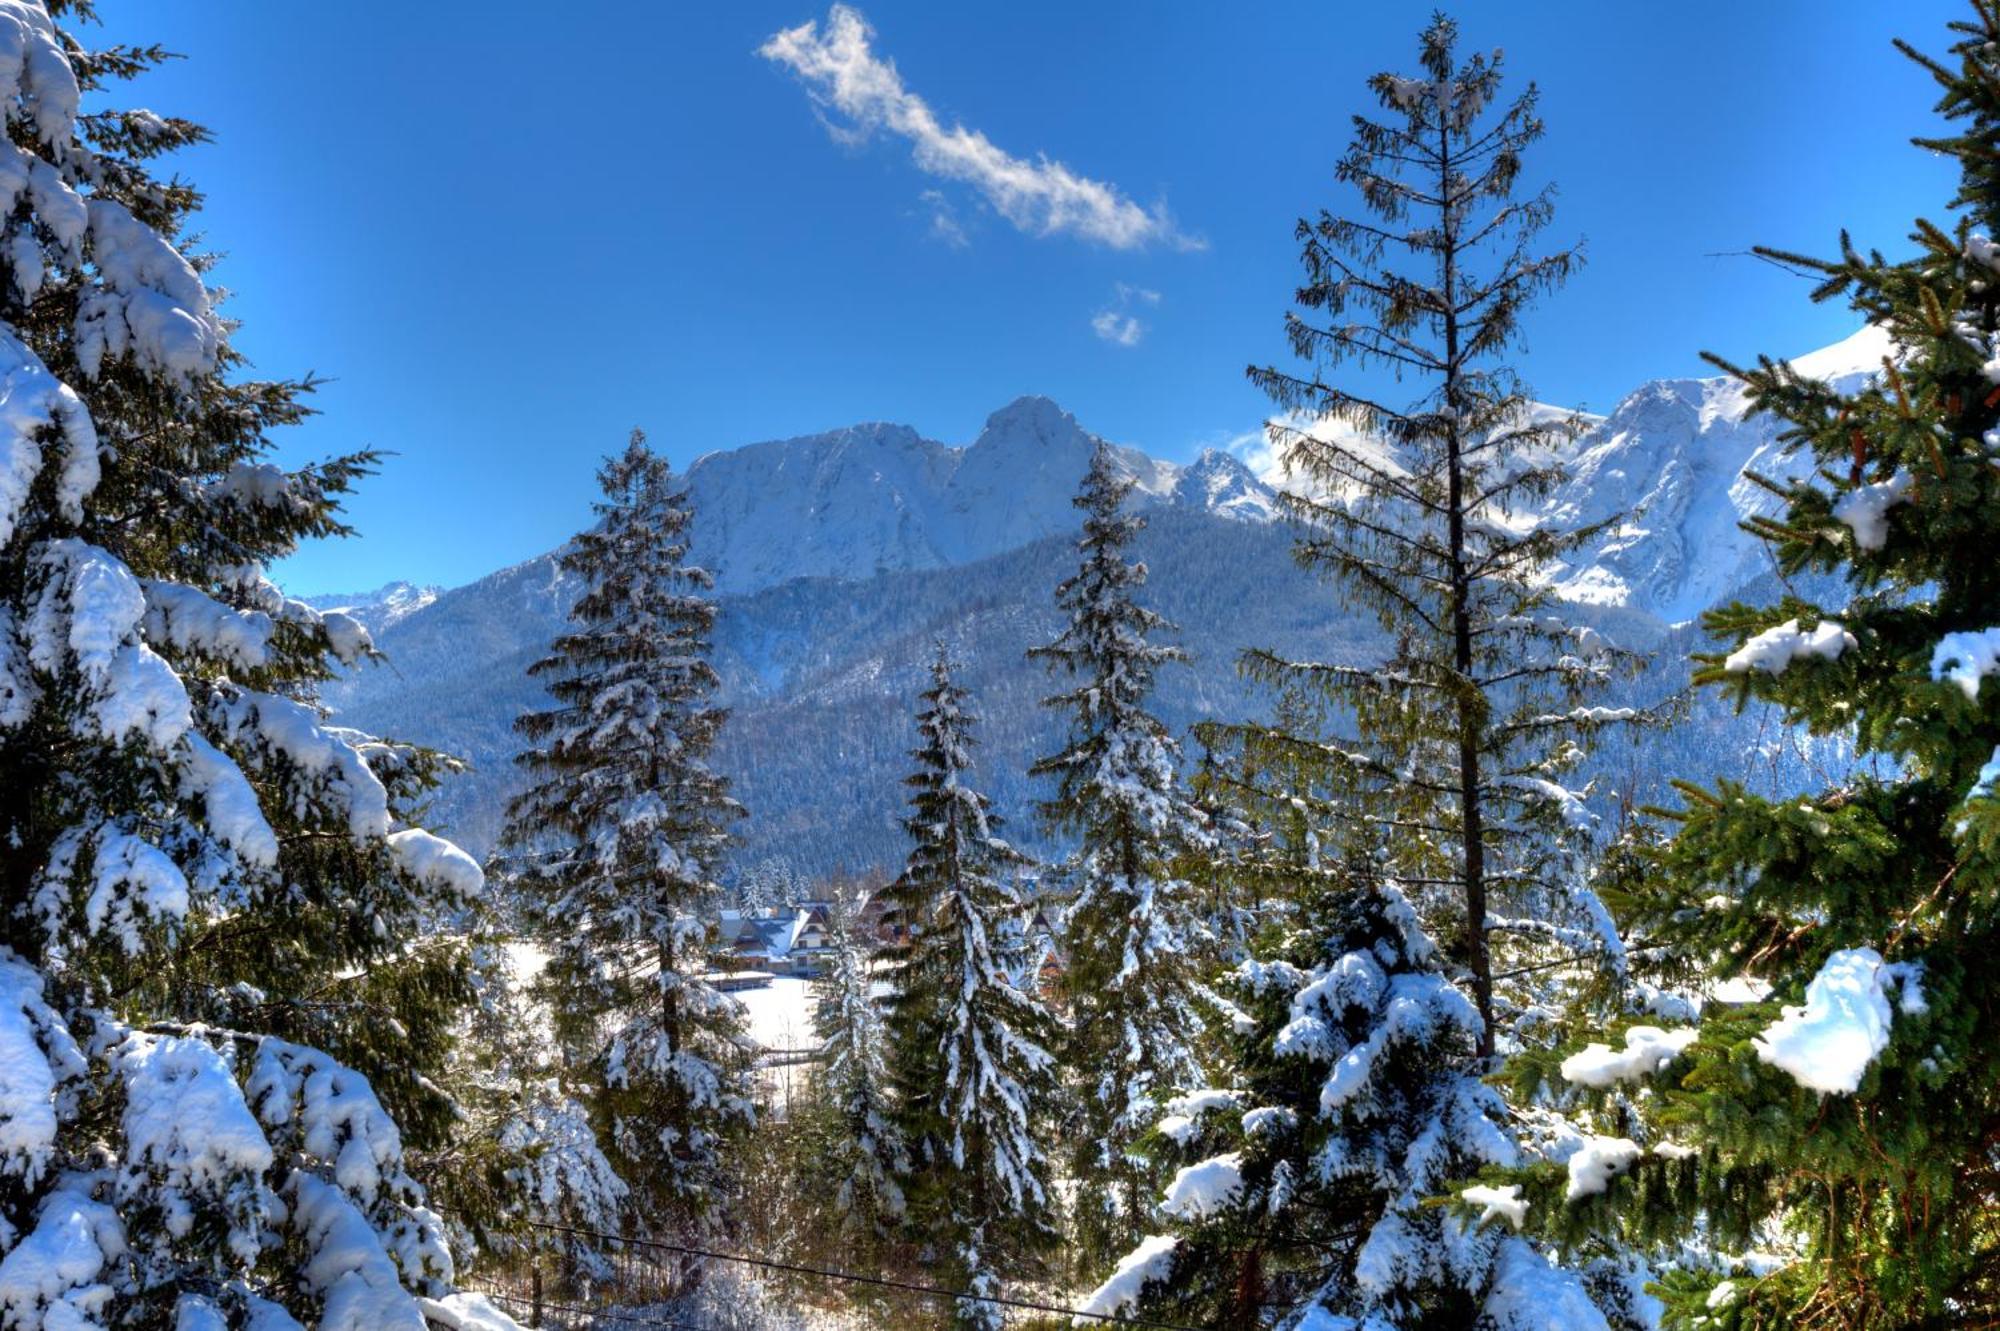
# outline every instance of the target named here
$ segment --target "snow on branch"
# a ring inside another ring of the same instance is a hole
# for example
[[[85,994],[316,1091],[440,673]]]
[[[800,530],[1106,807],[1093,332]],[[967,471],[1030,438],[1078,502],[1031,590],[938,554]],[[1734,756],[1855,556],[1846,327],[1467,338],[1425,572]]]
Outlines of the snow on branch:
[[[585,1227],[611,1232],[624,1222],[622,1208],[631,1190],[600,1149],[587,1107],[551,1086],[546,1093],[532,1094],[525,1105],[503,1125],[497,1135],[500,1146],[520,1162],[510,1170],[514,1182],[525,1194],[539,1219],[556,1220],[572,1216]]]
[[[284,697],[231,687],[219,690],[207,709],[226,737],[248,751],[287,762],[299,784],[294,797],[302,814],[310,805],[332,806],[327,812],[345,822],[357,844],[389,835],[388,793],[355,746],[326,726],[312,707]]]
[[[1518,1231],[1525,1222],[1529,1203],[1520,1197],[1521,1185],[1507,1185],[1496,1187],[1480,1185],[1466,1188],[1458,1196],[1462,1202],[1483,1207],[1478,1223],[1482,1224],[1496,1217],[1504,1218],[1513,1230]]]
[[[294,1223],[310,1256],[302,1272],[306,1285],[324,1299],[319,1331],[427,1331],[425,1320],[412,1296],[403,1288],[399,1275],[380,1238],[350,1198],[338,1188],[301,1170],[293,1175]]]
[[[87,885],[83,923],[90,936],[109,935],[116,938],[127,956],[138,955],[143,945],[142,931],[150,924],[177,924],[189,910],[190,892],[186,876],[170,856],[141,837],[112,825],[71,827],[52,846],[33,899],[33,910],[52,940],[62,940],[69,924],[65,908],[81,878]],[[88,866],[87,877],[79,874],[79,860]]]
[[[1790,1074],[1800,1085],[1823,1094],[1854,1094],[1870,1065],[1887,1047],[1893,1017],[1887,994],[1890,984],[1901,985],[1899,1011],[1910,1016],[1928,1010],[1921,986],[1921,966],[1914,963],[1887,964],[1875,949],[1864,947],[1833,952],[1807,987],[1804,1007],[1784,1006],[1783,1016],[1752,1043],[1760,1060]]]
[[[1244,1156],[1239,1151],[1216,1156],[1180,1169],[1170,1184],[1160,1204],[1160,1211],[1168,1217],[1188,1221],[1197,1221],[1225,1210],[1242,1191],[1244,1183],[1241,1170]]]
[[[43,439],[51,427],[58,431],[63,447],[63,469],[56,490],[58,512],[68,521],[81,521],[83,502],[95,488],[99,478],[100,444],[89,413],[73,390],[56,378],[33,352],[9,333],[0,332],[0,548],[11,540],[32,488],[45,463]]]
[[[1569,1331],[1610,1331],[1610,1324],[1583,1285],[1567,1267],[1553,1264],[1525,1238],[1514,1236],[1502,1243],[1494,1263],[1491,1288],[1482,1308],[1483,1319],[1502,1331],[1529,1331],[1536,1328],[1559,1327]]]
[[[139,580],[114,555],[82,541],[69,538],[48,542],[39,548],[33,571],[40,583],[25,628],[29,663],[53,677],[73,668],[82,677],[97,735],[115,742],[137,732],[159,749],[172,745],[192,724],[186,689],[168,664],[137,638],[146,603]]]
[[[196,1200],[224,1206],[231,1213],[228,1243],[238,1261],[255,1263],[263,1246],[257,1180],[273,1165],[273,1152],[235,1079],[231,1064],[226,1055],[200,1037],[127,1031],[109,1053],[124,1089],[127,1184],[150,1173],[150,1185],[171,1212],[187,1213]]]
[[[1833,506],[1832,516],[1851,528],[1856,548],[1862,551],[1878,551],[1886,544],[1888,529],[1888,510],[1907,501],[1914,477],[1908,472],[1898,472],[1886,481],[1860,485],[1844,494]]]
[[[1115,1317],[1136,1309],[1147,1284],[1166,1280],[1171,1274],[1179,1237],[1172,1235],[1150,1235],[1143,1239],[1134,1249],[1119,1260],[1110,1277],[1089,1295],[1077,1311],[1079,1326],[1087,1319]]]
[[[268,1129],[288,1128],[296,1134],[298,1148],[308,1156],[330,1165],[338,1186],[365,1202],[376,1201],[386,1185],[400,1192],[410,1187],[403,1169],[400,1133],[365,1077],[318,1050],[266,1036],[256,1042],[256,1058],[244,1091],[245,1098]]]
[[[266,462],[235,464],[218,480],[204,487],[204,493],[214,499],[248,509],[267,509],[282,512],[300,512],[307,507],[306,501],[293,490],[291,474],[277,464]]]
[[[409,828],[390,833],[386,841],[400,867],[421,881],[440,889],[451,898],[467,900],[478,895],[484,887],[484,873],[476,860],[452,842],[420,828]]]
[[[1211,1088],[1202,1088],[1170,1099],[1165,1106],[1166,1113],[1156,1125],[1156,1130],[1174,1141],[1185,1144],[1192,1136],[1201,1118],[1207,1113],[1240,1108],[1239,1095],[1231,1091]]]
[[[1780,676],[1795,661],[1805,659],[1838,660],[1846,650],[1857,646],[1857,640],[1838,622],[1824,619],[1811,630],[1801,631],[1797,619],[1791,619],[1755,635],[1726,657],[1723,668],[1728,673],[1762,672]]]
[[[1557,782],[1534,776],[1516,774],[1502,777],[1499,784],[1525,798],[1523,802],[1531,806],[1553,810],[1558,813],[1564,825],[1574,831],[1589,831],[1599,821],[1581,794]]]
[[[1570,1201],[1605,1192],[1613,1179],[1629,1172],[1643,1154],[1642,1148],[1628,1138],[1589,1136],[1567,1161],[1568,1181],[1565,1198]]]
[[[113,1208],[90,1197],[84,1180],[67,1178],[43,1206],[34,1228],[0,1259],[0,1326],[29,1328],[74,1328],[79,1331],[100,1325],[94,1316],[104,1305],[109,1288],[100,1279],[108,1265],[126,1256],[128,1249],[123,1225]]]
[[[1424,1044],[1453,1026],[1468,1035],[1476,1035],[1480,1027],[1479,1015],[1464,992],[1442,975],[1428,972],[1406,972],[1390,977],[1380,1018],[1365,1039],[1351,1047],[1334,1067],[1320,1091],[1321,1110],[1332,1113],[1355,1098],[1372,1076],[1375,1065],[1386,1050],[1401,1044]]]
[[[10,952],[0,948],[0,1172],[33,1186],[39,1182],[52,1163],[58,1128],[58,1097],[61,1084],[82,1076],[86,1067],[83,1053],[56,1012],[44,1001],[42,975]]]
[[[246,864],[260,869],[276,865],[279,849],[277,836],[264,816],[256,792],[234,761],[195,731],[186,734],[180,760],[182,793],[201,797],[205,820],[211,832]]]
[[[1933,648],[1931,676],[1934,681],[1955,683],[1969,700],[1976,702],[1983,677],[2000,672],[2000,628],[1946,633]]]
[[[130,356],[139,365],[185,382],[214,369],[223,343],[223,328],[196,270],[156,230],[135,218],[120,202],[93,196],[87,203],[90,258],[97,271],[98,285],[86,288],[79,301],[76,326],[78,360],[87,376],[97,378],[106,357]]]
[[[78,361],[87,377],[96,378],[108,357],[130,356],[136,365],[184,384],[215,369],[225,340],[223,324],[197,271],[163,236],[111,197],[80,195],[72,183],[90,180],[91,159],[77,144],[78,80],[46,7],[28,0],[0,0],[0,98],[10,122],[26,122],[32,129],[31,142],[43,155],[24,150],[15,139],[0,134],[0,212],[11,215],[25,196],[33,218],[55,239],[59,260],[81,270],[87,259],[90,274],[80,293],[74,329]],[[17,287],[32,297],[45,279],[45,261],[31,233],[17,230],[6,254]]]
[[[518,1323],[495,1307],[487,1297],[478,1293],[456,1292],[438,1299],[420,1298],[416,1300],[426,1320],[448,1331],[522,1331]]]
[[[9,104],[9,117],[30,121],[40,144],[60,150],[72,136],[80,102],[80,86],[63,48],[62,40],[45,6],[35,0],[0,0],[0,103]]]
[[[266,664],[273,625],[270,616],[259,611],[239,611],[220,603],[198,589],[183,584],[149,579],[142,582],[145,599],[144,631],[149,640],[183,652],[206,657],[243,670],[254,670]]]
[[[1669,1030],[1647,1025],[1629,1027],[1624,1034],[1624,1048],[1616,1051],[1606,1044],[1593,1043],[1562,1061],[1559,1072],[1570,1084],[1596,1089],[1606,1089],[1622,1081],[1636,1081],[1659,1072],[1696,1040],[1699,1032],[1691,1026]]]

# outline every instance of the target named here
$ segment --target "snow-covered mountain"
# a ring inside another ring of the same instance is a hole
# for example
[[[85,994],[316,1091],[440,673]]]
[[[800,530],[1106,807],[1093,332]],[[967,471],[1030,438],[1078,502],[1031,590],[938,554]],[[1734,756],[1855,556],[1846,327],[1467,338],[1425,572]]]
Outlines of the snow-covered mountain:
[[[898,424],[870,424],[702,456],[686,472],[695,511],[693,557],[719,574],[718,664],[733,717],[720,755],[759,814],[751,852],[787,836],[812,842],[801,863],[875,863],[896,840],[907,699],[936,640],[956,642],[982,687],[988,754],[1024,769],[1054,722],[1036,705],[1048,682],[1041,670],[1020,668],[1025,648],[1055,632],[1052,587],[1073,568],[1076,487],[1099,440],[1047,398],[1025,397],[994,413],[972,444],[952,448]],[[511,721],[542,698],[524,672],[561,629],[580,589],[551,552],[442,594],[397,583],[370,595],[319,598],[364,619],[391,661],[328,685],[325,700],[353,722],[467,757],[474,769],[442,792],[437,815],[473,849],[489,848],[516,777],[507,760],[518,747]],[[1112,445],[1158,524],[1147,543],[1166,608],[1183,618],[1200,667],[1169,685],[1168,709],[1180,720],[1240,710],[1245,688],[1234,672],[1237,649],[1249,640],[1339,656],[1348,632],[1292,563],[1274,491],[1234,456],[1214,450],[1183,466]],[[786,753],[785,763],[752,763],[762,753]]]
[[[1022,770],[1056,740],[1057,719],[1038,705],[1050,682],[1021,655],[1057,629],[1051,590],[1073,568],[1074,490],[1097,440],[1047,398],[1023,398],[995,413],[974,443],[955,449],[900,425],[874,424],[710,454],[691,466],[695,558],[719,572],[718,666],[733,715],[718,758],[751,808],[744,862],[784,852],[803,868],[866,867],[894,860],[911,696],[940,637],[962,656],[984,720],[983,779],[1023,840],[1035,839]],[[1778,455],[1773,421],[1744,419],[1744,396],[1732,380],[1656,380],[1631,394],[1568,448],[1569,481],[1524,520],[1581,523],[1632,510],[1560,573],[1561,591],[1620,644],[1662,653],[1632,701],[1651,701],[1685,684],[1684,657],[1701,635],[1678,625],[1770,572],[1762,547],[1735,524],[1775,501],[1742,478],[1746,467],[1781,478],[1802,463]],[[544,700],[524,672],[560,630],[579,590],[549,553],[450,592],[398,583],[366,596],[317,598],[363,618],[393,662],[331,685],[326,699],[357,725],[467,756],[474,768],[442,792],[437,811],[447,828],[477,850],[489,847],[514,784],[512,719]],[[1233,455],[1213,450],[1182,466],[1118,448],[1154,518],[1140,551],[1155,573],[1149,599],[1181,624],[1192,665],[1162,672],[1162,710],[1175,726],[1266,705],[1236,674],[1236,655],[1251,644],[1328,659],[1362,659],[1376,632],[1294,564],[1272,486]],[[1657,764],[1644,779],[1694,772],[1717,754],[1734,770],[1768,737],[1717,703],[1625,763]],[[1803,373],[1839,379],[1879,369],[1884,340],[1865,333],[1794,363]],[[1797,755],[1771,749],[1769,780]]]
[[[949,567],[1012,550],[1076,526],[1071,500],[1097,439],[1047,397],[1024,397],[993,413],[971,445],[955,447],[924,438],[908,426],[873,422],[808,437],[750,445],[701,457],[687,471],[695,511],[693,549],[726,593],[746,593],[801,577],[864,578],[887,572]],[[1138,449],[1115,447],[1119,459],[1136,478],[1142,503],[1193,506],[1226,517],[1266,522],[1275,515],[1275,493],[1236,458],[1215,451],[1184,467],[1152,458]]]
[[[1175,504],[1238,520],[1263,522],[1275,520],[1281,513],[1274,488],[1260,479],[1238,458],[1219,449],[1210,448],[1203,450],[1194,462],[1178,470],[1171,495]]]
[[[340,612],[361,621],[373,635],[378,633],[406,617],[431,605],[444,589],[433,585],[420,586],[406,581],[393,581],[370,592],[327,594],[303,598],[306,603],[323,612]]]
[[[1571,527],[1592,524],[1622,512],[1628,516],[1581,551],[1557,581],[1567,599],[1642,610],[1671,623],[1692,619],[1772,567],[1764,545],[1738,525],[1752,515],[1777,513],[1782,501],[1744,476],[1749,470],[1781,482],[1802,472],[1808,459],[1780,451],[1778,422],[1766,415],[1745,419],[1747,400],[1739,382],[1726,377],[1654,380],[1626,397],[1607,418],[1580,438],[1567,465],[1569,480],[1542,505],[1542,517]],[[1891,347],[1884,332],[1872,326],[1836,344],[1790,362],[1799,373],[1849,387],[1879,370]]]

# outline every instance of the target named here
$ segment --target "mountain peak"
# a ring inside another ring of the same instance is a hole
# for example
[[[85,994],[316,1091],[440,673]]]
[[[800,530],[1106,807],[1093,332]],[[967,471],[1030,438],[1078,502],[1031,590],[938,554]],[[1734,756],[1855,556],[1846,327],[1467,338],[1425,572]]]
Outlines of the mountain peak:
[[[1207,474],[1214,472],[1250,474],[1248,467],[1235,455],[1224,449],[1210,446],[1202,448],[1193,463],[1189,464],[1190,473]]]
[[[1021,439],[1046,444],[1071,441],[1076,438],[1088,438],[1073,416],[1051,399],[1037,395],[1024,395],[989,415],[975,448],[993,438]]]
[[[1879,373],[1884,357],[1894,357],[1895,348],[1888,331],[1880,325],[1871,323],[1838,342],[1792,359],[1789,363],[1797,373],[1806,377],[1830,380],[1857,374]]]
[[[853,441],[875,443],[914,444],[923,442],[923,438],[915,428],[905,423],[886,421],[863,421],[810,438],[814,442],[841,443]]]
[[[1195,460],[1181,471],[1174,485],[1173,498],[1175,503],[1200,509],[1225,517],[1245,521],[1269,521],[1278,515],[1279,508],[1275,491],[1256,476],[1241,459],[1226,451],[1211,447],[1202,450]]]
[[[324,594],[304,598],[306,603],[322,611],[344,613],[361,620],[372,632],[378,631],[408,615],[425,608],[437,599],[442,589],[432,585],[420,585],[397,579],[369,592]]]

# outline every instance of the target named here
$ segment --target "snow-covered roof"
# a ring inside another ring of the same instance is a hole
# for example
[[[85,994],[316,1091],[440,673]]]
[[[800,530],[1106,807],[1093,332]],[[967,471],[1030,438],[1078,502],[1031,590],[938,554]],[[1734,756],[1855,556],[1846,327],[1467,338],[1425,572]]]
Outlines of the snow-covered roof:
[[[750,918],[721,921],[719,928],[721,937],[740,951],[761,952],[773,958],[781,957],[791,949],[793,937],[793,922],[785,919]]]
[[[830,917],[830,903],[809,902],[799,905],[791,922],[787,945],[790,950],[802,946],[823,946],[825,933]],[[810,944],[804,942],[808,932],[815,929],[820,930],[821,938]]]

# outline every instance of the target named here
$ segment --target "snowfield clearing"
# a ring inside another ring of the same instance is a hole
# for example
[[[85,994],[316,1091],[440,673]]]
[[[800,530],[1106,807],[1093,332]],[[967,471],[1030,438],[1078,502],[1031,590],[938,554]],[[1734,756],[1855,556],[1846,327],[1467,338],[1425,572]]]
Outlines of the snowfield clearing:
[[[790,1051],[817,1052],[819,1043],[813,1027],[811,981],[796,976],[776,976],[764,987],[735,991],[730,995],[744,1005],[748,1033],[761,1047],[774,1052]]]
[[[762,987],[726,990],[744,1007],[747,1034],[766,1051],[818,1052],[819,1042],[813,1027],[811,981],[798,976],[772,976]],[[511,982],[517,991],[524,990],[539,977],[549,961],[547,951],[533,942],[515,941],[505,945]],[[703,977],[713,983],[725,977],[713,974]]]

